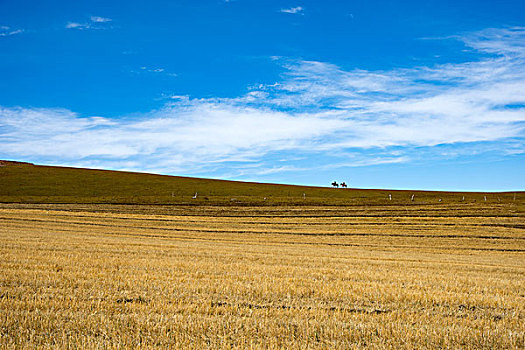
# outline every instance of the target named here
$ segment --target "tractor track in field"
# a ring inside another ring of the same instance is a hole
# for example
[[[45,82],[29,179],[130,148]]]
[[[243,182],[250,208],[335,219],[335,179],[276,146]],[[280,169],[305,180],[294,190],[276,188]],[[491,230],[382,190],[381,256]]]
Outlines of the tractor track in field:
[[[206,229],[180,228],[167,227],[149,226],[121,225],[117,225],[105,223],[99,223],[75,221],[35,219],[19,218],[0,218],[0,220],[7,221],[11,220],[21,222],[33,222],[57,224],[65,224],[77,226],[87,226],[110,227],[129,229],[139,229],[151,231],[185,232],[208,233],[252,234],[273,235],[284,235],[307,236],[319,237],[326,236],[350,236],[389,237],[416,238],[446,238],[453,239],[455,238],[470,239],[505,240],[525,240],[525,237],[505,236],[464,235],[451,234],[447,235],[439,234],[434,235],[416,234],[379,233],[366,233],[354,232],[350,233],[336,232],[322,232],[318,233],[304,232],[263,231],[243,230],[228,230]]]
[[[436,222],[398,222],[394,221],[390,222],[349,222],[345,221],[333,222],[303,222],[305,221],[291,222],[261,221],[225,221],[213,220],[213,223],[224,224],[259,225],[292,226],[292,225],[307,226],[325,226],[348,225],[372,225],[383,226],[387,225],[396,226],[419,226],[430,227],[434,226],[469,227],[500,227],[521,229],[525,229],[525,224],[501,223],[458,223]],[[76,215],[54,214],[53,217],[74,218],[86,218],[110,220],[115,220],[157,222],[188,223],[201,223],[204,221],[196,219],[192,220],[170,218],[156,218],[118,217],[114,216],[110,217],[98,217],[94,215]],[[357,216],[351,218],[369,218],[362,216]],[[388,217],[388,219],[396,219],[396,217]],[[328,219],[341,217],[326,217]],[[495,219],[499,217],[490,217]],[[439,219],[438,216],[433,218]]]

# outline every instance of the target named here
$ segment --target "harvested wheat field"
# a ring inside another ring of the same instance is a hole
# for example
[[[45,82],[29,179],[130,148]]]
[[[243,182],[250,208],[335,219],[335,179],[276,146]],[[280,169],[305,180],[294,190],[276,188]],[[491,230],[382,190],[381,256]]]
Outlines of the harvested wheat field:
[[[495,203],[327,206],[162,206],[94,204],[0,204],[0,345],[4,348],[192,348],[198,349],[265,348],[470,348],[525,348],[525,219],[515,202]]]

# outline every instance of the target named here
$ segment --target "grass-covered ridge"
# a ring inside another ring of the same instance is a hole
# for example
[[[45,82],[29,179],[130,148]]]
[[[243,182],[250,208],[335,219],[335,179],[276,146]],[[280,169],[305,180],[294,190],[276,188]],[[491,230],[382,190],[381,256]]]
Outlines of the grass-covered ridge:
[[[414,195],[413,203],[422,204],[426,203],[431,204],[463,201],[467,203],[485,201],[489,202],[500,201],[504,202],[520,200],[525,192],[509,193],[469,193],[447,192],[348,189],[253,183],[126,172],[36,165],[18,162],[0,161],[0,202],[7,203],[110,203],[133,204],[192,204],[271,205],[275,204],[308,205],[343,205],[412,203],[410,196]],[[192,198],[197,191],[197,199]]]

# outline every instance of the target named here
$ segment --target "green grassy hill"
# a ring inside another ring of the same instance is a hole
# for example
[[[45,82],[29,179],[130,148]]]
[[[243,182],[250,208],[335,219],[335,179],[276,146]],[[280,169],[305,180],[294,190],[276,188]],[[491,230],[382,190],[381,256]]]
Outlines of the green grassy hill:
[[[525,192],[509,193],[472,193],[419,191],[344,189],[240,182],[125,172],[35,165],[27,163],[0,161],[0,203],[100,203],[133,204],[238,205],[275,205],[279,204],[302,205],[319,205],[406,204],[434,204],[456,202],[486,202],[498,202],[521,201]],[[198,195],[196,199],[192,198],[196,191]],[[413,203],[409,198],[415,194]],[[387,199],[390,193],[393,200]]]

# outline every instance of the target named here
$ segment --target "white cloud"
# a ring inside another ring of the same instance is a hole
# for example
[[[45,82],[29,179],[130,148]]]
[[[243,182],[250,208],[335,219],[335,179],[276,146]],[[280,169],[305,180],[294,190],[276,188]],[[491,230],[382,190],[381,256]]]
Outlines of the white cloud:
[[[169,167],[179,169],[198,167],[203,163],[230,161],[246,161],[256,159],[264,155],[269,144],[272,150],[293,148],[302,140],[313,140],[317,137],[329,133],[338,127],[338,121],[326,121],[322,117],[294,116],[279,112],[237,107],[208,102],[192,101],[186,105],[167,106],[161,110],[151,113],[147,117],[137,120],[128,120],[112,121],[102,118],[81,118],[72,112],[64,110],[42,110],[15,108],[5,108],[0,110],[0,127],[3,141],[0,145],[0,154],[14,154],[21,156],[57,157],[71,161],[88,157],[97,157],[112,161],[136,157],[147,157],[151,166],[157,169]]]
[[[65,28],[69,29],[86,30],[90,29],[97,30],[110,29],[111,27],[108,23],[112,21],[112,19],[98,16],[91,16],[88,22],[68,22],[65,27]]]
[[[71,29],[88,29],[90,28],[90,24],[88,23],[82,23],[72,22],[68,22],[66,26],[66,28]]]
[[[140,69],[148,72],[159,73],[165,72],[163,68],[150,68],[143,66],[141,67],[140,68]]]
[[[146,73],[161,74],[167,76],[173,77],[177,77],[178,75],[175,73],[171,73],[166,71],[166,69],[158,67],[150,68],[152,67],[142,66],[141,66],[138,71],[134,70],[130,71],[133,73]]]
[[[332,64],[312,61],[288,61],[276,58],[286,69],[281,81],[274,84],[254,86],[246,95],[235,98],[213,98],[193,99],[186,96],[173,96],[162,109],[139,116],[112,120],[99,117],[84,118],[70,111],[59,109],[0,108],[0,157],[32,159],[60,159],[62,164],[184,174],[198,173],[207,174],[218,169],[239,169],[237,174],[269,174],[277,172],[407,162],[423,157],[455,157],[485,150],[502,154],[518,154],[524,150],[525,110],[525,50],[524,29],[514,28],[499,30],[493,29],[460,37],[469,48],[483,52],[478,61],[384,71],[344,70]],[[269,159],[276,154],[294,161],[278,167]],[[154,72],[162,68],[142,68]]]
[[[284,8],[279,11],[283,13],[296,14],[301,14],[304,10],[304,8],[300,6],[296,6],[298,7],[286,8]]]
[[[11,28],[8,26],[0,26],[0,37],[5,37],[19,34],[23,32],[25,31],[21,29],[15,29]]]
[[[112,19],[103,17],[95,16],[91,16],[90,18],[92,22],[97,23],[104,23],[112,21]]]
[[[508,56],[511,55],[516,55],[523,56],[525,52],[525,27],[511,27],[506,29],[496,28],[491,28],[461,36],[457,36],[457,38],[465,42],[469,46],[476,50]]]

